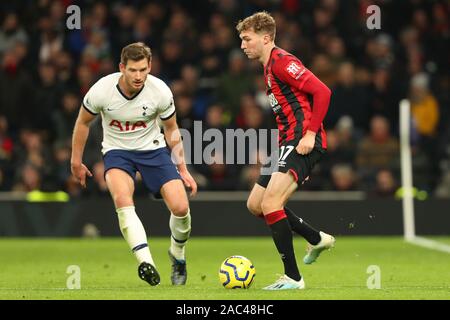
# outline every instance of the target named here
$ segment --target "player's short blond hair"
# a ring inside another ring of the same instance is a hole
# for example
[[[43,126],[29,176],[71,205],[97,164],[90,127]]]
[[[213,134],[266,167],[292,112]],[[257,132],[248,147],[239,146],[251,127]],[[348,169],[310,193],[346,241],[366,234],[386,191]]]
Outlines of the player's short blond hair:
[[[240,33],[245,31],[252,30],[256,33],[268,33],[272,41],[275,39],[276,31],[276,25],[275,20],[267,11],[261,11],[263,12],[258,12],[244,19],[239,21],[236,27],[237,31]]]
[[[143,43],[141,42],[137,42],[128,45],[123,48],[121,54],[121,63],[125,65],[127,64],[128,60],[138,61],[143,59],[146,58],[150,63],[152,56],[151,49]]]

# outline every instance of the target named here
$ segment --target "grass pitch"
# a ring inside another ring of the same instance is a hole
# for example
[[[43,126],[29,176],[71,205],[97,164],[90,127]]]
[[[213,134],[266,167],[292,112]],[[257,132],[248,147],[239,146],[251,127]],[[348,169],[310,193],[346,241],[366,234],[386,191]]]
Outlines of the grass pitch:
[[[170,284],[170,267],[167,251],[170,242],[168,238],[149,238],[149,244],[162,279],[159,286],[151,287],[137,277],[137,265],[125,241],[120,238],[80,239],[12,239],[4,238],[0,240],[0,299],[107,299],[204,300],[211,299],[228,300],[263,299],[267,300],[290,299],[450,299],[450,254],[425,249],[406,243],[399,237],[337,237],[336,247],[331,252],[324,252],[316,263],[307,266],[301,263],[305,247],[305,240],[295,237],[297,260],[306,283],[307,290],[266,292],[260,289],[277,279],[277,273],[282,273],[282,265],[271,238],[193,238],[189,240],[187,252],[188,262],[188,284],[183,287],[175,287]],[[248,257],[256,267],[256,279],[249,290],[225,290],[218,281],[218,270],[222,260],[231,255],[242,255]],[[68,290],[66,283],[71,274],[66,272],[70,265],[79,266],[81,273],[81,290]],[[369,276],[368,269],[372,265],[378,266],[381,272],[381,288],[369,290],[367,286]],[[450,238],[445,237],[438,240],[450,243]]]

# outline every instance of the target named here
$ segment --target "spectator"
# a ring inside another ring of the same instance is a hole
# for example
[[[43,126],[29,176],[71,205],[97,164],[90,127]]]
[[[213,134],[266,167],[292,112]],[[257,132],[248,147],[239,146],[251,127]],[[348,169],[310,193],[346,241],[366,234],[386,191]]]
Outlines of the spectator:
[[[62,94],[62,89],[57,80],[56,70],[52,63],[41,63],[39,66],[39,79],[38,84],[34,89],[34,95],[32,108],[25,116],[27,126],[41,131],[46,129],[53,132],[53,129],[51,115],[57,108]]]
[[[332,190],[337,191],[353,191],[358,190],[356,174],[350,165],[342,164],[337,164],[332,167],[331,171],[332,185]]]
[[[331,100],[328,114],[326,120],[327,126],[334,126],[340,116],[347,115],[351,117],[356,128],[360,129],[365,129],[368,127],[369,105],[368,94],[367,90],[356,83],[355,78],[355,68],[353,64],[349,62],[345,62],[340,65],[338,71],[338,77],[337,84],[333,90],[333,94]]]
[[[382,169],[377,172],[376,177],[376,184],[372,192],[372,196],[380,198],[393,198],[398,188],[398,184],[395,179],[393,174],[390,170]]]
[[[240,111],[236,118],[236,123],[237,127],[245,129],[253,128],[254,129],[259,129],[265,127],[264,122],[264,115],[260,107],[258,107],[254,98],[251,94],[246,94],[241,96],[240,101]]]
[[[237,177],[236,166],[230,166],[225,164],[225,156],[220,151],[215,151],[211,156],[211,158],[206,160],[207,164],[203,165],[201,169],[199,170],[201,174],[205,176],[208,182],[207,189],[212,191],[217,190],[235,190],[237,183]]]
[[[24,125],[23,115],[26,115],[34,110],[29,106],[32,105],[32,81],[29,72],[21,68],[20,61],[16,55],[15,52],[10,50],[5,52],[1,60],[0,71],[0,101],[1,111],[7,119],[12,131],[15,132]],[[19,110],[18,106],[22,106]]]
[[[61,104],[58,109],[54,110],[51,116],[51,118],[56,136],[56,141],[70,146],[72,134],[73,129],[78,113],[80,106],[80,100],[78,96],[75,92],[67,91],[63,95],[61,99]]]
[[[380,115],[389,120],[390,126],[392,128],[397,128],[399,123],[399,116],[398,109],[400,98],[400,89],[395,81],[393,81],[391,74],[387,68],[379,68],[374,71],[371,84],[370,85],[370,116]]]
[[[439,107],[436,97],[428,90],[429,84],[428,76],[423,73],[419,73],[411,78],[411,89],[410,93],[411,109],[413,124],[419,135],[419,146],[427,155],[430,166],[431,174],[429,180],[428,185],[434,188],[437,182],[437,178],[439,175],[439,168],[438,141],[437,134],[440,114],[439,113]]]
[[[0,30],[0,56],[4,54],[5,52],[13,49],[17,43],[28,43],[28,38],[27,34],[23,28],[19,24],[18,18],[16,13],[12,12],[5,15],[7,16],[4,18],[2,26]]]
[[[164,77],[172,81],[176,79],[179,79],[180,75],[180,71],[182,67],[185,62],[182,55],[183,49],[181,44],[176,40],[172,38],[168,38],[170,39],[164,41],[162,45],[162,49],[161,60],[164,67],[162,70]]]
[[[134,24],[136,20],[136,10],[133,6],[129,5],[119,5],[114,12],[114,16],[115,30],[111,36],[112,48],[116,49],[111,51],[115,61],[120,61],[120,49],[116,48],[122,48],[129,44],[129,43],[133,42],[133,30]]]
[[[224,109],[222,105],[218,104],[213,104],[208,107],[205,119],[205,127],[208,128],[214,128],[218,129],[224,133],[225,135],[225,130],[226,116],[224,113]]]
[[[205,88],[213,89],[217,84],[217,79],[224,67],[219,58],[217,41],[214,37],[212,33],[207,32],[200,35],[199,44],[199,50],[195,61],[199,64],[200,68],[200,82],[199,84],[200,88],[207,89]]]
[[[177,112],[177,120],[179,127],[187,130],[191,132],[193,129],[193,124],[194,120],[192,107],[192,97],[186,94],[181,94],[175,97],[175,104]]]
[[[230,53],[229,60],[229,70],[223,74],[219,81],[217,89],[217,99],[223,103],[229,111],[233,119],[237,116],[239,109],[240,101],[240,97],[253,89],[251,78],[245,69],[245,58],[240,50],[236,49]]]
[[[428,79],[427,74],[421,73],[414,76],[411,80],[411,90],[410,94],[411,106],[411,111],[414,121],[415,127],[422,138],[432,138],[436,136],[439,119],[439,106],[437,100],[431,93],[428,88]]]
[[[70,144],[66,144],[62,142],[55,143],[55,146],[53,152],[55,161],[52,172],[55,178],[58,191],[59,190],[64,190],[66,186],[67,182],[71,178],[70,165],[70,159],[71,153]]]
[[[356,161],[359,171],[364,178],[370,178],[370,176],[374,175],[377,170],[383,168],[394,168],[399,158],[399,145],[397,139],[391,135],[388,120],[381,116],[376,116],[371,119],[369,135],[360,142],[357,152]]]
[[[21,169],[20,174],[16,183],[13,188],[13,191],[29,192],[37,190],[41,190],[42,182],[42,176],[38,169],[34,165],[28,164]]]

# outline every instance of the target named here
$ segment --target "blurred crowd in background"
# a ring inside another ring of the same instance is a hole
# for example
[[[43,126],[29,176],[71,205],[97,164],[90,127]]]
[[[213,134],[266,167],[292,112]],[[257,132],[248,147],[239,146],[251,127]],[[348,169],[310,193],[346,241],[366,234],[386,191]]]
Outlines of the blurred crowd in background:
[[[449,2],[444,0],[379,0],[278,0],[114,1],[25,0],[0,3],[0,191],[64,190],[72,196],[88,196],[108,195],[103,175],[101,148],[102,131],[99,120],[93,124],[83,160],[93,173],[86,190],[81,189],[70,173],[71,134],[83,97],[91,86],[103,76],[117,71],[122,46],[141,40],[151,47],[153,55],[151,74],[164,80],[170,87],[174,95],[179,127],[192,131],[194,121],[202,121],[203,129],[275,128],[274,117],[266,97],[262,66],[243,55],[235,25],[241,19],[257,11],[266,10],[273,14],[277,24],[276,44],[300,58],[304,64],[333,90],[331,103],[324,123],[328,133],[328,154],[316,169],[310,181],[300,188],[306,190],[365,191],[372,197],[393,197],[400,186],[399,101],[405,97],[411,100],[412,149],[415,186],[433,196],[450,197]],[[259,176],[259,165],[202,164],[189,166],[202,190],[249,190]],[[68,30],[66,7],[76,3],[81,9],[81,29]],[[381,8],[381,30],[367,29],[367,7],[374,4]],[[137,194],[147,194],[142,183],[138,183]],[[227,155],[215,154],[218,159]]]

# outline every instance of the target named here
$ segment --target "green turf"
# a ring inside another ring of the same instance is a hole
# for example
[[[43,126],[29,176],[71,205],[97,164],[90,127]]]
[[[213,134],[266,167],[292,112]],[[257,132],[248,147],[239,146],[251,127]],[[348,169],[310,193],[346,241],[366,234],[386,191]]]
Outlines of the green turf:
[[[450,299],[450,254],[430,250],[404,243],[401,238],[385,237],[338,237],[336,247],[333,251],[323,253],[318,262],[309,266],[299,264],[307,286],[307,290],[267,292],[260,289],[264,286],[270,284],[282,270],[281,262],[270,238],[192,238],[188,245],[188,284],[184,287],[174,287],[170,285],[170,268],[167,253],[169,238],[150,239],[151,250],[162,278],[161,284],[157,287],[151,287],[137,277],[137,265],[126,244],[121,238],[103,239],[0,239],[0,299],[209,299],[418,299]],[[228,256],[238,254],[250,258],[256,267],[256,279],[250,290],[225,290],[218,281],[219,264]],[[67,290],[66,282],[69,276],[66,272],[69,265],[78,265],[81,270],[81,290]],[[366,285],[368,276],[367,269],[369,265],[378,265],[381,271],[381,289],[369,290]],[[299,263],[304,252],[305,242],[296,237],[295,244]],[[440,240],[450,241],[449,237]]]

